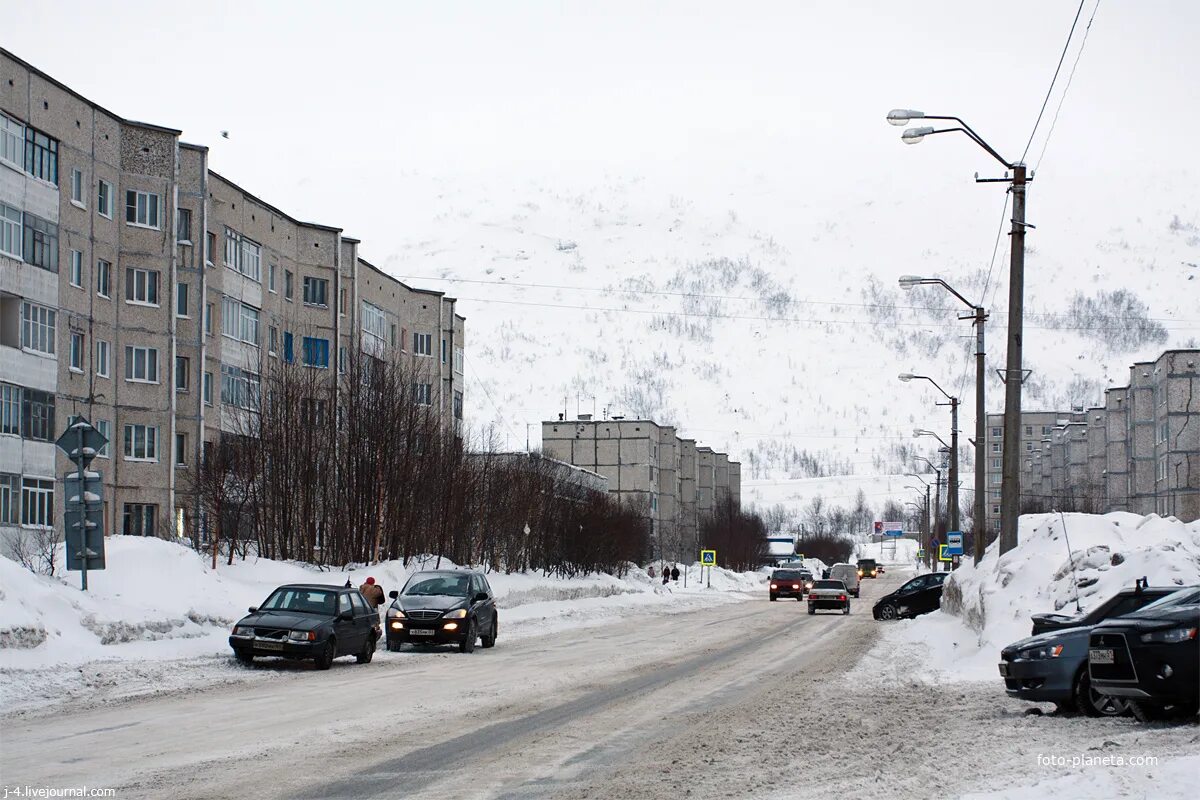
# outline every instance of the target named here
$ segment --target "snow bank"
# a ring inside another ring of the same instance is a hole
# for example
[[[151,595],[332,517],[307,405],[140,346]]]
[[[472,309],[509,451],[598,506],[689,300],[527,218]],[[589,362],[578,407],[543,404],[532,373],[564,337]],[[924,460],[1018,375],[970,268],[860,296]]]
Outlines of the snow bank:
[[[1154,586],[1200,584],[1200,522],[1183,523],[1176,519],[1116,512],[1103,515],[1075,514],[1026,515],[1020,518],[1019,547],[1001,557],[995,542],[976,568],[969,558],[947,579],[941,611],[913,620],[894,623],[856,670],[886,681],[943,682],[957,680],[995,680],[1000,649],[1030,634],[1032,613],[1056,611],[1076,614],[1076,603],[1085,612],[1143,576]],[[1068,558],[1067,538],[1072,549]]]

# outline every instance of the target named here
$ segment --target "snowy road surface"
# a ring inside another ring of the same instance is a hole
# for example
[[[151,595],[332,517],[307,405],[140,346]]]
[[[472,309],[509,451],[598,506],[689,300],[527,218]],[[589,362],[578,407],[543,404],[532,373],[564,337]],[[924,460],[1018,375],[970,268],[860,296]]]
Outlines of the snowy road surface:
[[[923,685],[887,689],[844,676],[877,637],[869,604],[898,580],[868,581],[852,615],[808,615],[800,602],[759,600],[671,616],[641,614],[610,625],[506,642],[489,651],[379,654],[370,666],[340,659],[328,673],[290,662],[258,665],[271,679],[119,702],[71,713],[61,708],[0,719],[0,771],[5,785],[114,787],[118,797],[481,798],[807,797],[835,792],[840,798],[929,797],[1016,790],[1083,774],[1068,764],[1074,756],[1157,757],[1162,768],[1142,768],[1131,792],[1180,774],[1200,738],[1195,726],[1148,728],[1127,720],[1102,721],[1025,715],[1027,705],[1007,700],[996,683],[957,685],[943,695]],[[1068,766],[1041,766],[1038,755],[1066,758]],[[1172,796],[1164,784],[1150,796]]]

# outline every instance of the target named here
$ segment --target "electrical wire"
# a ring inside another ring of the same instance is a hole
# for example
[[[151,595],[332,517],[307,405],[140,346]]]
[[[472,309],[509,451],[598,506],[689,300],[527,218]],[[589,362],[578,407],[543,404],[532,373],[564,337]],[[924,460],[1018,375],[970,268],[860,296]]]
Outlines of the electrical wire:
[[[1074,62],[1063,92],[1060,98],[1048,132],[1035,166],[1034,171],[1039,168],[1054,130],[1066,96],[1069,91],[1077,67],[1086,44],[1089,32],[1099,7],[1101,0],[1097,0],[1084,31],[1081,45]]]
[[[1041,121],[1063,63],[1086,0],[1081,0],[1077,10],[1060,58],[1038,115],[1020,160],[1023,164]]]

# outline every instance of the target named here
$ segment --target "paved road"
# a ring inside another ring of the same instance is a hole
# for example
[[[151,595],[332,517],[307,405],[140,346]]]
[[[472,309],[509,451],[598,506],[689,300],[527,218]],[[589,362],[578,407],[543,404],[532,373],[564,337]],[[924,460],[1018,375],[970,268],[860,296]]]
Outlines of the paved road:
[[[766,692],[793,692],[798,671],[811,670],[813,679],[844,670],[875,636],[867,596],[878,594],[890,581],[872,582],[853,613],[808,615],[802,602],[758,600],[682,615],[641,615],[612,625],[508,643],[473,653],[379,654],[368,667],[342,659],[328,673],[286,663],[255,667],[278,672],[271,681],[137,700],[81,712],[9,719],[5,727],[0,764],[4,784],[114,786],[122,797],[228,797],[244,795],[249,785],[257,797],[305,798],[366,797],[547,797],[604,780],[648,746],[678,734],[699,711],[710,713]]]

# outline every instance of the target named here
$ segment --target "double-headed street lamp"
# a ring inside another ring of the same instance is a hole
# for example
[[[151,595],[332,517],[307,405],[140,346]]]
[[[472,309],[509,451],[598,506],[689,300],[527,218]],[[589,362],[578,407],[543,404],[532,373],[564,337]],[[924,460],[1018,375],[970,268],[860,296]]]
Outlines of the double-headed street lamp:
[[[925,380],[929,382],[948,399],[952,412],[952,422],[950,450],[950,471],[948,491],[948,504],[951,520],[951,526],[953,530],[960,531],[960,520],[958,494],[958,411],[959,399],[949,394],[934,380],[928,376],[903,373],[898,376],[899,380],[906,382],[914,380]],[[937,436],[931,432],[918,433],[914,430],[914,435],[918,436],[927,433]]]
[[[973,317],[976,330],[976,374],[975,399],[976,411],[975,434],[975,491],[973,536],[974,540],[974,564],[978,564],[982,558],[986,544],[985,454],[986,413],[985,406],[985,364],[984,329],[987,316],[984,306],[972,303],[942,279],[906,275],[899,279],[900,286],[907,290],[919,285],[940,285],[965,304],[973,309]]]
[[[917,144],[927,136],[947,132],[962,132],[1013,173],[1000,179],[975,179],[979,182],[1010,182],[1013,196],[1011,231],[1006,367],[1001,374],[1005,384],[1001,507],[1000,554],[1006,553],[1017,546],[1017,527],[1020,510],[1021,412],[1022,385],[1026,375],[1022,365],[1024,256],[1026,222],[1026,189],[1029,179],[1025,163],[1007,161],[961,119],[953,116],[930,115],[910,109],[895,109],[887,114],[889,124],[904,126],[913,120],[945,120],[957,122],[960,127],[923,127],[906,130],[902,135],[904,143]],[[984,523],[979,511],[983,489],[977,472],[976,481],[976,562],[981,557],[979,532]],[[953,293],[975,309],[978,326],[978,358],[982,363],[982,308],[971,304],[958,293]],[[983,412],[981,408],[977,412],[977,462],[982,460],[985,445],[981,432]],[[978,372],[976,381],[982,387],[982,373]]]

